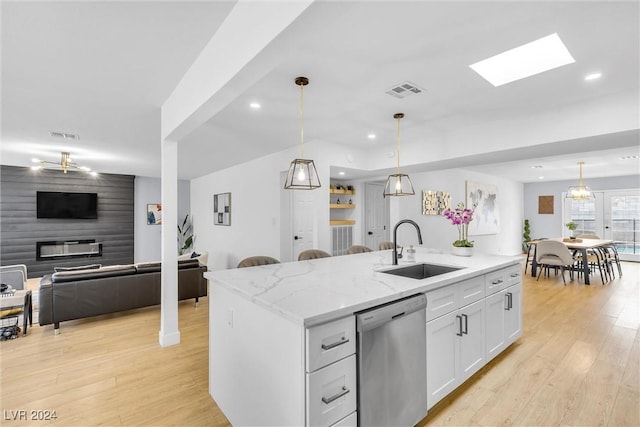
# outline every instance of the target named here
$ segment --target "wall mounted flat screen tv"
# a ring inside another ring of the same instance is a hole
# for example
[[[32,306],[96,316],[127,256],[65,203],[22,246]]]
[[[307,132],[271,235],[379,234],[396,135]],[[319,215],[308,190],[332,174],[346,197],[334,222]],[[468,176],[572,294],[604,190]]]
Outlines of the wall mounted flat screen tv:
[[[97,219],[97,193],[81,193],[59,192],[45,192],[37,191],[37,218],[51,218],[74,219]]]

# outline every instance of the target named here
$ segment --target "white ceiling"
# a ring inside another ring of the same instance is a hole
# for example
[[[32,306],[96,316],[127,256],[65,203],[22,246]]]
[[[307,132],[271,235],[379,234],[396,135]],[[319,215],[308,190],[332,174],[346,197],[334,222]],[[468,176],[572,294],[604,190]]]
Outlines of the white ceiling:
[[[620,160],[620,156],[639,155],[638,124],[640,43],[638,2],[417,2],[316,2],[278,38],[290,41],[290,49],[260,54],[275,56],[274,66],[253,87],[235,87],[234,100],[180,143],[179,176],[191,178],[297,145],[299,138],[298,106],[299,92],[292,79],[304,74],[312,81],[305,91],[305,140],[319,145],[324,141],[347,145],[373,156],[383,156],[394,149],[395,125],[392,113],[404,111],[402,149],[416,149],[428,139],[424,153],[439,153],[432,162],[405,158],[408,171],[461,167],[523,181],[574,179],[577,175],[577,161],[585,161],[585,178],[639,174],[640,160]],[[2,2],[2,164],[29,166],[32,156],[56,161],[62,149],[69,149],[77,161],[102,172],[157,176],[160,172],[160,107],[236,3],[232,1],[202,2]],[[472,71],[469,64],[552,33],[558,33],[577,62],[496,89]],[[400,100],[383,93],[391,87],[406,80],[419,84],[427,92]],[[61,142],[48,136],[49,130],[80,134],[79,142]],[[583,76],[597,70],[604,74],[600,80],[585,82]],[[579,118],[598,108],[604,111],[596,120]],[[384,175],[385,169],[377,167],[359,175]],[[259,111],[250,110],[248,104],[256,100],[263,105]],[[378,135],[374,142],[366,138],[369,131]]]

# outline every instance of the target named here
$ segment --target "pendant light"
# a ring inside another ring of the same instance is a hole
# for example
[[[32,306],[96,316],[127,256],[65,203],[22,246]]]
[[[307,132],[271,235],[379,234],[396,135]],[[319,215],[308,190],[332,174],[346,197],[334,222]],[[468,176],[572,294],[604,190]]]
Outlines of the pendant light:
[[[400,120],[404,117],[404,113],[397,113],[393,116],[397,121],[396,155],[397,159],[397,173],[389,175],[384,192],[384,196],[399,196],[416,195],[410,179],[408,175],[400,173]]]
[[[297,77],[294,83],[300,87],[300,131],[301,157],[293,160],[290,165],[286,180],[284,187],[285,189],[300,190],[313,190],[321,186],[317,172],[313,160],[304,159],[304,101],[303,94],[304,86],[308,85],[309,81],[307,77]]]
[[[593,194],[591,189],[583,184],[582,175],[582,167],[585,162],[578,162],[580,172],[579,179],[579,185],[575,186],[570,186],[566,195],[566,198],[569,198],[577,200],[592,199],[594,198]]]

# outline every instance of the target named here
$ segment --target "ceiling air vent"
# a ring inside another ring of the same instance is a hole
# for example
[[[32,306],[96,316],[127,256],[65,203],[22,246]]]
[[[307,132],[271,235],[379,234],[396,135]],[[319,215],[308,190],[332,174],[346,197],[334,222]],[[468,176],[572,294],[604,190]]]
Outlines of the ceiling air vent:
[[[397,98],[401,99],[406,97],[410,95],[417,94],[424,92],[424,90],[413,83],[406,80],[405,82],[398,84],[386,91],[386,93]]]
[[[53,137],[67,139],[79,140],[79,136],[74,134],[62,132],[52,131],[48,133],[51,135],[49,136]]]

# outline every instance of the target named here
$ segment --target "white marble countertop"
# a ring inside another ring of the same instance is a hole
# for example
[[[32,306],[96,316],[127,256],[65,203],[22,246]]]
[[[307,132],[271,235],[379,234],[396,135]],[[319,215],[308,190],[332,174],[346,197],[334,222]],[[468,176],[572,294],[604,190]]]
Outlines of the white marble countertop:
[[[424,262],[464,268],[453,272],[420,280],[384,273],[380,271],[410,265],[401,259],[398,266],[391,266],[391,250],[349,255],[247,268],[205,272],[205,277],[211,281],[211,287],[220,286],[245,297],[249,300],[290,320],[308,327],[335,319],[407,296],[433,289],[521,262],[520,257],[492,255],[476,253],[471,257],[458,257],[435,249],[417,248],[416,263]]]

